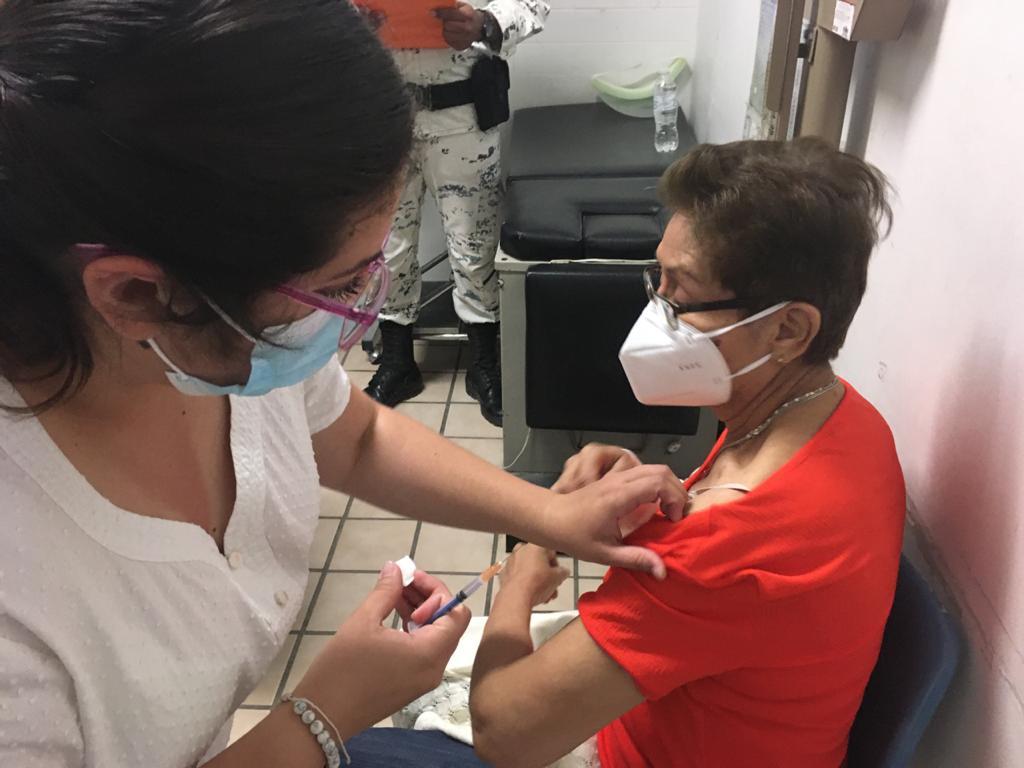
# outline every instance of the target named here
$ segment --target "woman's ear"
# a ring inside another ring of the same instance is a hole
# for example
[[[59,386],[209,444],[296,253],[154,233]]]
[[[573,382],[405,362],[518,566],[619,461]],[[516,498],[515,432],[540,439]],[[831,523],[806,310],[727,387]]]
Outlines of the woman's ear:
[[[819,310],[812,305],[804,302],[792,302],[780,310],[776,337],[773,342],[772,357],[778,362],[783,364],[791,362],[802,356],[819,333],[821,325],[821,315]]]
[[[98,257],[83,268],[82,281],[86,296],[91,306],[116,333],[132,341],[143,341],[155,335],[172,309],[176,312],[187,311],[188,307],[181,307],[177,301],[172,308],[172,281],[158,265],[137,257],[117,254]]]

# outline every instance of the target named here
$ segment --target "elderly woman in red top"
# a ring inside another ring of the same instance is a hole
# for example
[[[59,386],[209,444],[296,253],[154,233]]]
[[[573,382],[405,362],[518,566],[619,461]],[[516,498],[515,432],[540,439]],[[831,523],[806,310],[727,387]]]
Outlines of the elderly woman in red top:
[[[623,346],[620,360],[639,400],[654,404],[712,406],[727,429],[704,464],[684,482],[692,497],[688,516],[676,524],[659,515],[631,535],[633,542],[657,551],[668,568],[664,579],[612,568],[600,589],[580,600],[580,617],[535,652],[527,629],[531,609],[548,598],[564,575],[549,552],[531,546],[520,551],[505,572],[473,671],[472,714],[477,751],[496,766],[545,766],[595,736],[592,762],[606,768],[774,768],[836,768],[843,763],[850,729],[875,662],[895,587],[905,505],[903,478],[890,431],[880,414],[831,368],[865,290],[868,263],[882,224],[891,221],[885,178],[874,168],[815,139],[784,143],[751,141],[697,148],[666,172],[663,196],[674,213],[657,253],[659,266],[646,274],[650,302]],[[620,449],[593,445],[569,462],[558,487],[568,491],[636,462]]]

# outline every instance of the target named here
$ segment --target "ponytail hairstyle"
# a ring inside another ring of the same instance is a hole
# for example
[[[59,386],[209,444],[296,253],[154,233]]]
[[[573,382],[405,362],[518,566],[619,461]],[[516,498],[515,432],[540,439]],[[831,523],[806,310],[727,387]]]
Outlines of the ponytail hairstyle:
[[[85,383],[93,367],[75,244],[94,243],[156,262],[182,290],[207,296],[252,333],[252,300],[268,289],[328,262],[360,219],[379,210],[400,179],[411,144],[411,107],[405,88],[390,56],[352,5],[342,0],[0,0],[0,375],[14,382],[57,375],[64,383],[36,412],[69,398]],[[168,315],[169,321],[203,326],[215,318],[204,308],[187,315]]]

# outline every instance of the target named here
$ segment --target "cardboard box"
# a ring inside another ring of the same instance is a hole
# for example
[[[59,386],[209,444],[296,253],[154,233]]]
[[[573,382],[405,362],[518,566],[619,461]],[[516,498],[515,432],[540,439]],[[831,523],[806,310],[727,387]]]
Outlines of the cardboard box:
[[[835,34],[849,41],[885,41],[899,39],[914,0],[821,0],[818,18]]]

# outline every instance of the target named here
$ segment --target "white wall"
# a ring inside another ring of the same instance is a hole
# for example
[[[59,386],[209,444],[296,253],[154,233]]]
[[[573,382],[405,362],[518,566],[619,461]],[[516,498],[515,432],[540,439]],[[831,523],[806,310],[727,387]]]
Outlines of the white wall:
[[[1024,224],[1020,188],[1024,167],[1020,145],[1024,131],[1024,49],[1018,32],[1024,27],[1024,5],[998,0],[919,0],[902,40],[859,49],[847,145],[886,171],[899,191],[893,234],[874,259],[868,293],[840,360],[840,370],[882,410],[894,430],[907,479],[912,515],[926,540],[925,557],[933,558],[941,581],[947,582],[970,645],[969,655],[920,752],[918,765],[930,768],[1004,768],[1024,765],[1024,313]]]
[[[693,64],[692,123],[699,141],[718,143],[741,139],[752,78],[760,10],[760,0],[700,0],[696,52]]]
[[[512,108],[595,101],[595,95],[589,81],[594,74],[640,65],[654,68],[678,56],[686,58],[693,64],[696,49],[699,0],[551,0],[552,9],[545,32],[522,45],[512,59]]]

